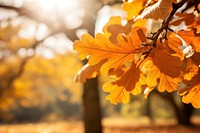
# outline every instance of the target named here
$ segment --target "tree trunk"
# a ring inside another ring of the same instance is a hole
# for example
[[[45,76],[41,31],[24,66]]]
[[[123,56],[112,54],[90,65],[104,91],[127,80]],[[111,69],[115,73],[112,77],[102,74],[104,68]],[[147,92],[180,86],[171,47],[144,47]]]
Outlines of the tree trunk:
[[[184,116],[184,121],[180,119],[182,118],[180,118],[178,119],[178,123],[182,125],[189,126],[193,125],[192,124],[190,120],[191,116],[192,116],[193,110],[194,109],[192,105],[190,104],[183,104],[183,106],[182,111]],[[179,116],[182,117],[183,117],[183,116]]]
[[[153,118],[151,108],[151,99],[150,98],[151,96],[149,94],[149,96],[146,102],[147,102],[146,105],[145,115],[148,117],[149,117],[150,120],[153,121]]]
[[[167,99],[172,105],[174,109],[174,111],[179,125],[180,124],[186,126],[191,126],[192,124],[190,120],[190,119],[192,115],[193,108],[191,104],[183,104],[183,107],[178,106],[176,102],[175,101],[173,94],[169,94],[168,92],[166,99],[167,97]]]
[[[190,104],[183,104],[183,107],[178,106],[177,103],[176,103],[174,98],[173,93],[161,93],[157,91],[154,91],[155,93],[159,95],[166,100],[171,104],[174,110],[175,115],[177,119],[179,125],[180,124],[186,126],[191,126],[192,124],[190,120],[190,119],[192,115],[193,109],[194,109],[192,105]]]
[[[98,86],[98,82],[97,78],[93,78],[93,79],[86,80],[88,81],[84,84],[83,100],[84,112],[84,119],[85,133],[102,133],[101,116],[100,102],[99,97]]]

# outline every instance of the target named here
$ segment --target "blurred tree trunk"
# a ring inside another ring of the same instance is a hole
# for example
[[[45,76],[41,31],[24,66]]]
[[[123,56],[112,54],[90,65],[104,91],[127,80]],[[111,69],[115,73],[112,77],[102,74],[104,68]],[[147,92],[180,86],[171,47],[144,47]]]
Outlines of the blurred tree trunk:
[[[93,79],[86,80],[88,81],[84,84],[83,103],[84,107],[84,119],[85,129],[85,133],[102,133],[101,116],[100,102],[99,97],[98,86],[98,82],[97,78],[93,78]]]
[[[177,115],[177,119],[179,124],[187,126],[191,126],[192,124],[190,120],[192,115],[193,109],[194,109],[192,105],[190,104],[183,104],[183,108],[179,109],[176,109],[175,107],[175,111],[176,113],[175,114]],[[179,111],[180,109],[180,113]]]
[[[100,101],[99,97],[98,84],[98,78],[94,78],[92,79],[88,79],[84,85],[83,94],[83,99],[84,117],[84,123],[85,133],[102,133],[101,114]],[[83,0],[82,3],[84,6],[85,11],[85,15],[83,24],[86,29],[87,29],[89,34],[93,36],[94,36],[96,19],[98,10],[102,7],[101,2],[101,0],[87,0],[87,5],[85,0]],[[86,63],[84,60],[84,64]]]
[[[149,94],[148,99],[147,97],[146,103],[145,116],[147,116],[152,122],[153,120],[153,119],[151,107],[151,100],[152,94]]]
[[[193,109],[194,109],[192,105],[190,104],[184,104],[183,102],[183,106],[178,106],[178,105],[175,100],[173,94],[174,93],[161,93],[157,91],[154,91],[155,93],[159,95],[171,104],[174,110],[174,113],[178,122],[178,124],[180,124],[186,126],[191,126],[192,124],[190,120],[190,119],[192,115]]]

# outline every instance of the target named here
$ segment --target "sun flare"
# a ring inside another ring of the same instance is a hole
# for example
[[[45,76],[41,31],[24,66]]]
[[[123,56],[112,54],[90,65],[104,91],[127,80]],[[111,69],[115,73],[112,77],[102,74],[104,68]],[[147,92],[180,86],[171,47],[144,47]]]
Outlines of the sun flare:
[[[47,11],[47,12],[50,11],[56,10],[61,12],[72,9],[73,8],[78,6],[78,1],[80,0],[38,0],[38,4],[42,10]]]

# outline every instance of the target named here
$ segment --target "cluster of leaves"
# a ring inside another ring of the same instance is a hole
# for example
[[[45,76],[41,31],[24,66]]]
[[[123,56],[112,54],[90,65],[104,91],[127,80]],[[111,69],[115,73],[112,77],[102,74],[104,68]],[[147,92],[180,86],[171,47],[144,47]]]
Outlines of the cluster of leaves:
[[[88,34],[84,34],[81,39],[74,42],[74,48],[78,53],[80,59],[88,58],[88,63],[80,70],[76,78],[76,81],[84,82],[88,78],[93,78],[99,74],[108,75],[116,78],[115,81],[104,84],[103,90],[110,93],[106,98],[113,104],[121,103],[128,103],[130,99],[130,94],[135,95],[144,92],[146,97],[152,90],[157,89],[161,92],[167,91],[168,92],[178,91],[178,94],[182,96],[182,101],[185,103],[191,103],[195,108],[200,108],[200,33],[200,21],[199,0],[178,0],[135,0],[133,1],[127,1],[123,3],[122,8],[127,14],[126,18],[115,17],[111,17],[108,23],[104,27],[104,32],[96,34],[95,38]],[[148,21],[163,20],[156,32],[151,33],[150,29],[152,28],[146,25],[150,22]],[[180,83],[183,83],[188,87],[180,88]],[[127,24],[121,24],[126,20]]]

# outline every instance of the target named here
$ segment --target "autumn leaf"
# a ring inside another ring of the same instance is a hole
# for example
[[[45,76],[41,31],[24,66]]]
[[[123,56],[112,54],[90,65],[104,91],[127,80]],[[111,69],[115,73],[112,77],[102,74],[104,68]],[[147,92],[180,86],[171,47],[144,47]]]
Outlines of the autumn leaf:
[[[148,1],[146,0],[135,0],[131,2],[126,2],[122,5],[122,9],[127,12],[128,16],[127,14],[127,20],[132,20],[135,16],[139,15],[139,14],[143,9],[145,5],[145,3]]]
[[[126,70],[116,81],[111,82],[107,83],[103,86],[103,90],[107,91],[105,92],[110,92],[110,94],[108,96],[108,100],[110,100],[110,102],[116,104],[121,102],[125,103],[130,100],[128,99],[130,94],[129,93],[136,95],[142,92],[143,90],[141,86],[144,85],[146,85],[146,78],[142,72],[140,70],[139,65],[138,67],[135,63],[131,63],[133,64],[127,69]]]
[[[111,102],[111,103],[116,105],[118,103],[128,103],[130,100],[130,92],[126,91],[126,89],[122,88],[117,88],[113,87],[113,85],[109,83],[103,85],[103,90],[106,92],[110,92],[110,94],[105,98]]]
[[[107,62],[104,63],[101,68],[101,73],[104,74],[108,74],[108,72],[111,68],[115,68],[116,69],[123,65],[124,63],[130,61],[131,63],[134,59],[134,53],[135,49],[141,47],[142,42],[137,32],[137,31],[141,29],[142,28],[136,27],[135,26],[129,36],[124,37],[123,35],[119,35],[118,38],[118,43],[116,44],[112,44],[107,37],[100,33],[96,35],[96,38],[93,38],[88,34],[83,35],[81,41],[75,41],[74,45],[74,49],[78,51],[79,55],[79,58],[82,59],[86,58],[86,56],[90,55],[88,63],[90,65],[94,65],[107,58]],[[145,33],[145,29],[142,29],[144,32]]]
[[[180,13],[178,12],[174,15],[176,15],[176,20],[175,20],[171,22],[170,21],[170,25],[178,26],[179,25],[184,22],[185,22],[186,27],[187,26],[189,26],[193,25],[195,19],[195,15],[192,13]]]
[[[159,0],[158,2],[153,5],[146,8],[145,9],[142,13],[138,18],[144,19],[148,19],[151,18],[156,20],[161,19],[166,19],[169,14],[170,11],[172,7],[172,2],[173,4],[174,0]]]
[[[198,74],[199,69],[198,65],[195,64],[192,58],[189,58],[185,60],[185,64],[184,67],[185,65],[184,72],[184,80],[188,80],[188,81],[192,79],[194,76]]]
[[[158,47],[150,54],[151,59],[147,60],[144,64],[144,70],[147,69],[147,79],[146,81],[148,86],[152,87],[157,85],[158,83],[158,90],[162,92],[166,90],[169,92],[176,90],[179,85],[178,83],[182,80],[179,77],[179,76],[181,72],[182,62],[180,58],[176,56],[170,55],[172,54],[167,53],[161,44],[156,46]]]
[[[199,70],[197,75],[196,73],[195,77],[194,75],[191,80],[187,80],[187,79],[182,82],[189,85],[195,85],[199,83],[200,83],[200,77],[199,79],[200,75],[200,71]]]
[[[80,83],[86,82],[86,79],[95,78],[100,72],[100,68],[106,61],[107,60],[102,60],[102,61],[94,65],[91,65],[87,64],[82,67],[81,70],[79,70],[75,78],[73,79],[77,82],[82,82]]]
[[[200,53],[194,53],[192,57],[191,57],[194,62],[197,66],[200,66]]]
[[[200,14],[197,15],[199,16],[195,16],[195,20],[192,26],[189,27],[190,29],[195,28],[197,29],[197,33],[200,33]],[[200,5],[200,4],[199,3],[199,5]]]
[[[165,41],[165,46],[168,46],[166,47],[165,47],[167,52],[173,55],[178,56],[182,61],[184,58],[184,54],[182,50],[181,51],[179,47],[183,46],[182,45],[182,42],[180,38],[177,37],[175,33],[171,33],[168,37],[168,40]],[[168,47],[170,48],[167,48]]]
[[[122,6],[123,10],[127,12],[127,15],[125,19],[120,17],[111,17],[108,23],[103,27],[104,34],[97,34],[94,38],[87,34],[83,35],[80,41],[75,41],[74,45],[74,49],[78,51],[79,57],[81,59],[88,58],[88,64],[80,71],[78,79],[85,81],[88,78],[96,76],[99,71],[103,74],[114,77],[114,81],[107,83],[103,85],[103,90],[109,93],[106,99],[114,104],[121,103],[129,103],[131,94],[136,95],[144,91],[145,97],[156,87],[161,92],[165,91],[170,92],[177,90],[181,82],[184,84],[191,85],[186,88],[179,89],[179,94],[184,97],[181,99],[186,103],[192,103],[194,107],[200,108],[200,68],[200,44],[199,46],[200,38],[200,15],[192,9],[192,10],[182,5],[187,5],[188,1],[172,0],[137,0],[129,1],[127,0]],[[164,21],[159,21],[159,27],[152,33],[146,32],[146,29],[140,27],[146,27],[149,32],[153,25],[147,25],[150,19],[158,20],[159,19]],[[185,23],[184,27],[180,26]],[[180,30],[186,28],[188,30]],[[185,12],[180,12],[180,9]]]
[[[112,43],[117,43],[118,41],[117,42],[117,37],[119,34],[120,33],[128,34],[131,30],[133,21],[132,23],[132,21],[129,21],[125,24],[127,25],[122,26],[122,21],[121,17],[111,17],[109,21],[106,24],[103,29],[105,36],[109,37],[109,38]]]
[[[196,33],[196,29],[191,29],[193,30],[185,31],[187,30],[182,30],[178,32],[178,34],[187,44],[192,46],[195,50],[196,52],[200,52],[200,44],[199,46],[200,38],[200,34]]]
[[[158,42],[157,47],[155,50],[155,54],[153,56],[153,64],[158,67],[159,70],[165,74],[169,76],[174,78],[179,76],[181,72],[182,62],[180,58],[176,56],[174,56],[171,54],[167,53],[165,49],[162,44],[161,46]]]
[[[187,79],[182,82],[189,85],[189,87],[181,89],[180,91],[179,89],[179,95],[183,96],[182,99],[183,102],[186,103],[190,103],[196,108],[200,108],[200,77],[199,79],[200,75],[200,71],[198,69],[198,74],[197,74],[194,76],[193,76],[191,80],[187,80]]]
[[[196,108],[200,108],[200,83],[196,85],[193,85],[187,88],[187,90],[186,94],[182,97],[182,101],[187,104],[190,103]]]
[[[147,25],[148,20],[142,19],[136,19],[138,20],[133,22],[135,23],[133,25],[136,27],[146,27]]]

